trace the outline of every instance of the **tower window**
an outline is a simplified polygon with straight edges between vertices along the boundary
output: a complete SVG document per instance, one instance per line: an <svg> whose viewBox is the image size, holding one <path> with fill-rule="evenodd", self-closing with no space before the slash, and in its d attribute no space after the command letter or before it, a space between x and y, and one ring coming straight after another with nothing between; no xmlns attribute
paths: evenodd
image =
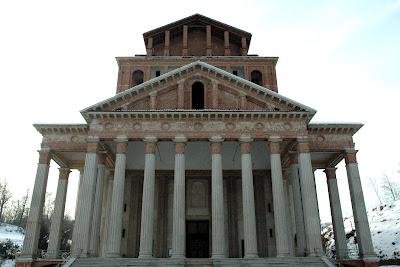
<svg viewBox="0 0 400 267"><path fill-rule="evenodd" d="M158 69L155 73L155 76L158 77L161 75L161 71L159 70Z"/></svg>
<svg viewBox="0 0 400 267"><path fill-rule="evenodd" d="M269 232L269 234L272 239L273 236L273 231L270 227Z"/></svg>
<svg viewBox="0 0 400 267"><path fill-rule="evenodd" d="M204 85L200 82L195 82L192 86L192 109L204 109Z"/></svg>
<svg viewBox="0 0 400 267"><path fill-rule="evenodd" d="M238 76L238 71L237 70L233 70L232 74L233 72L233 75Z"/></svg>
<svg viewBox="0 0 400 267"><path fill-rule="evenodd" d="M143 72L141 70L137 70L132 73L131 85L132 87L137 85L143 83Z"/></svg>
<svg viewBox="0 0 400 267"><path fill-rule="evenodd" d="M251 72L251 82L256 83L254 84L262 85L263 83L262 77L262 73L260 71L256 70Z"/></svg>

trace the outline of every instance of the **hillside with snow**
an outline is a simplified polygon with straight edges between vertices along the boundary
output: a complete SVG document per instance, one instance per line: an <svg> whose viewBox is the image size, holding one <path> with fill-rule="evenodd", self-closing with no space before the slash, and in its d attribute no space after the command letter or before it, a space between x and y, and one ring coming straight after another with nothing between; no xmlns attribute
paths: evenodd
<svg viewBox="0 0 400 267"><path fill-rule="evenodd" d="M371 230L373 244L375 251L379 258L383 260L394 259L400 259L400 200L392 203L381 206L368 211L368 217ZM355 230L355 226L353 217L346 217L344 221L347 243L351 258L356 258L358 253L358 249L356 241ZM326 251L329 256L333 256L335 248L334 247L335 244L334 239L332 225L330 224L323 227L322 233L326 241L325 243Z"/></svg>

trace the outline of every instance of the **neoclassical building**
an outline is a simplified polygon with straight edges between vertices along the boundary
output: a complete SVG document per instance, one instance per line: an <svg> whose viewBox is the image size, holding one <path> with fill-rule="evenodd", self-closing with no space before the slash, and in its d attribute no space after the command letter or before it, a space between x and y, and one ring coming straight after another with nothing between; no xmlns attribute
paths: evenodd
<svg viewBox="0 0 400 267"><path fill-rule="evenodd" d="M143 34L147 54L116 58L119 69L116 94L80 111L86 122L82 124L34 124L35 128L43 136L23 250L17 264L21 266L33 266L59 258L60 237L70 170L75 169L81 171L69 266L166 266L261 266L265 264L284 266L329 266L330 262L323 257L320 222L314 173L318 169L325 170L327 180L336 246L336 259L345 262L348 255L335 171L338 163L345 159L360 256L359 266L373 266L375 258L356 158L356 151L352 136L361 128L361 124L310 123L316 110L283 96L278 91L276 72L277 57L264 57L248 54L251 37L250 33L201 15L197 14L147 32ZM37 259L40 222L51 159L59 165L59 177L46 260Z"/></svg>

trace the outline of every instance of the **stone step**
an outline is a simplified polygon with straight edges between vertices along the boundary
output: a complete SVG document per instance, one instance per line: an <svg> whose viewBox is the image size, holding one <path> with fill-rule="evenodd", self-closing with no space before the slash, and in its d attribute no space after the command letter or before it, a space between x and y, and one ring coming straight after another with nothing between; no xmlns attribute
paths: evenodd
<svg viewBox="0 0 400 267"><path fill-rule="evenodd" d="M182 259L160 258L145 259L129 258L78 258L72 263L71 267L100 267L123 266L155 266L178 267L213 267L211 266L220 267L237 267L252 266L256 267L261 266L297 267L326 267L330 265L318 257L286 257L284 258L263 258L247 259L239 258L209 259Z"/></svg>

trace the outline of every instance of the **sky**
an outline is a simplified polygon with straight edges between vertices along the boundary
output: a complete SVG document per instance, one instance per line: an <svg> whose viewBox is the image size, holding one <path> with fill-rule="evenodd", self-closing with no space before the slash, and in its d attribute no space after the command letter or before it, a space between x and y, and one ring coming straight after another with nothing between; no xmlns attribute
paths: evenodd
<svg viewBox="0 0 400 267"><path fill-rule="evenodd" d="M394 180L399 181L400 158L398 151L400 147L398 108L400 97L400 1L235 1L151 1L56 1L16 1L0 1L0 111L2 115L0 137L3 153L0 153L0 181L7 182L15 197L21 197L28 188L33 189L41 137L33 127L32 123L84 123L80 110L114 95L117 81L117 66L115 57L145 54L142 33L193 14L199 13L252 33L252 38L249 53L264 56L278 56L277 73L279 93L318 110L312 122L361 122L366 125L354 136L367 208L375 206L378 200L369 183L369 177L379 178L386 174ZM326 179L322 171L316 171L316 180L321 220L325 222L330 221L330 215ZM337 171L339 190L344 216L351 215L351 206L344 164L340 163ZM66 212L73 216L75 205L78 171L73 171L70 178ZM57 165L52 162L47 190L55 196L58 174Z"/></svg>

